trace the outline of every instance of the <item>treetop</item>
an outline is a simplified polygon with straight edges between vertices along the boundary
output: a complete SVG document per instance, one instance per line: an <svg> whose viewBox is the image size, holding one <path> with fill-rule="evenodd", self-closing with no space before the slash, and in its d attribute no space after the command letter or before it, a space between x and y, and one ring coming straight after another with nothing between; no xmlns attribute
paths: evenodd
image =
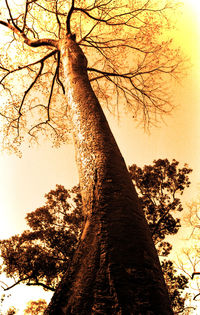
<svg viewBox="0 0 200 315"><path fill-rule="evenodd" d="M171 15L176 6L176 2L151 0L129 1L122 0L70 1L56 0L52 1L38 0L16 2L7 0L1 0L0 33L3 38L1 50L0 75L0 90L2 101L0 112L3 124L4 144L5 149L16 150L24 138L31 142L38 141L38 137L46 136L52 139L55 145L68 141L70 129L67 115L68 111L62 64L58 42L68 34L82 49L88 60L88 76L94 90L102 105L107 106L109 110L120 113L124 106L130 110L137 121L142 121L147 125L155 122L160 115L170 112L173 107L169 94L170 77L175 77L180 74L183 61L180 50L172 45L172 37L162 36L173 27Z"/></svg>

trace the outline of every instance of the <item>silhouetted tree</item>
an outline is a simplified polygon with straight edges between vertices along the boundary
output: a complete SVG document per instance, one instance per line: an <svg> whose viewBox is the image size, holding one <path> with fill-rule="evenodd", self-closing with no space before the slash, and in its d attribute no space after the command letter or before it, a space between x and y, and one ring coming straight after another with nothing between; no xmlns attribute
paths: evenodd
<svg viewBox="0 0 200 315"><path fill-rule="evenodd" d="M180 218L173 215L183 210L182 204L180 198L183 193L184 189L190 185L188 174L192 171L186 163L183 168L178 168L179 162L175 160L171 162L167 159L159 159L154 161L152 165L145 165L143 169L133 164L129 169L131 177L136 187L146 218L148 222L155 245L160 256L167 256L169 253L172 247L169 243L164 241L166 236L176 234L180 226Z"/></svg>
<svg viewBox="0 0 200 315"><path fill-rule="evenodd" d="M183 292L187 287L188 289L188 278L183 275L184 274L177 273L177 269L174 266L173 262L169 260L163 260L161 264L165 279L166 285L167 283L171 303L173 310L173 311L178 313L184 310L184 307L186 299L186 293L184 297Z"/></svg>
<svg viewBox="0 0 200 315"><path fill-rule="evenodd" d="M32 212L27 214L26 219L28 225L30 229L25 231L20 235L16 235L6 240L1 240L1 254L3 259L4 267L2 270L8 276L16 278L16 282L11 287L22 282L28 285L40 285L45 289L54 291L65 270L66 270L71 260L83 227L84 222L84 218L82 210L82 205L79 187L74 187L70 190L66 190L63 186L57 185L55 190L52 190L45 196L47 200L45 206L39 208Z"/></svg>
<svg viewBox="0 0 200 315"><path fill-rule="evenodd" d="M128 105L138 117L147 122L171 109L168 92L169 78L180 72L181 57L180 52L171 45L171 40L163 40L162 31L170 29L169 12L172 7L169 1L112 1L108 0L86 1L79 0L70 2L62 0L47 1L43 0L26 1L19 5L6 0L2 3L0 20L1 30L10 31L7 45L3 42L1 64L1 93L3 97L1 115L5 122L3 130L5 136L3 144L4 148L17 151L19 146L26 135L33 141L38 139L42 134L52 136L56 145L66 141L69 129L72 131L76 152L84 214L87 219L80 243L70 265L45 314L87 314L91 312L101 312L105 314L125 312L134 313L143 313L172 314L171 309L158 258L134 188L123 159L111 132L97 97L103 98L109 106L115 103L120 112L122 105Z"/></svg>

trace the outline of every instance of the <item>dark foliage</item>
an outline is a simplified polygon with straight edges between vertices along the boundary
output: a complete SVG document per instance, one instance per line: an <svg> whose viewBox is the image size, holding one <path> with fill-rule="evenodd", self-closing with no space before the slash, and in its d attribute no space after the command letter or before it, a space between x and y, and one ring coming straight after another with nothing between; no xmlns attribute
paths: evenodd
<svg viewBox="0 0 200 315"><path fill-rule="evenodd" d="M190 185L188 174L192 171L185 163L184 168L178 168L179 163L174 159L171 163L166 159L154 160L153 165L145 165L143 169L133 164L129 169L131 177L135 184L143 209L151 231L154 242L155 243L160 256L167 256L169 253L172 247L169 243L164 241L167 236L176 234L180 226L180 220L177 214L183 210L180 197L183 193L184 189Z"/></svg>
<svg viewBox="0 0 200 315"><path fill-rule="evenodd" d="M181 294L185 288L187 288L188 279L183 275L181 274L177 275L177 271L174 267L173 262L169 260L164 260L161 265L164 275L165 281L168 287L169 295L173 309L176 312L180 312L183 308L184 310L184 305L185 299Z"/></svg>
<svg viewBox="0 0 200 315"><path fill-rule="evenodd" d="M41 285L45 289L54 290L63 272L67 267L75 249L77 244L84 220L82 213L81 203L81 199L78 185L70 190L66 190L63 186L57 185L55 190L52 190L45 196L47 200L45 206L39 208L32 212L27 214L26 219L30 229L25 231L20 235L14 236L6 240L1 241L1 253L4 263L3 271L10 277L14 277L17 282L13 285L23 282L29 285Z"/></svg>

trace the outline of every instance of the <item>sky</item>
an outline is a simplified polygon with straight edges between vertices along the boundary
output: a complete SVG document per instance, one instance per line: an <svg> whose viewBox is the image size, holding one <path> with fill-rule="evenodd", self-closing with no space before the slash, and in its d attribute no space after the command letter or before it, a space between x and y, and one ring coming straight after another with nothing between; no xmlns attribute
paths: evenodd
<svg viewBox="0 0 200 315"><path fill-rule="evenodd" d="M141 127L136 128L136 124L132 118L123 114L119 121L115 118L106 113L112 130L127 164L127 165L136 164L140 166L147 164L151 164L154 159L165 158L171 160L174 158L180 162L180 167L186 162L193 170L191 177L191 186L184 194L184 202L190 201L196 198L199 191L197 186L200 182L200 165L199 161L200 151L200 91L199 87L200 81L200 5L199 0L185 0L181 16L177 22L178 29L174 34L174 40L176 44L180 45L183 51L190 59L191 65L186 76L180 85L178 85L174 88L175 98L177 106L171 115L167 117L161 122L157 128L151 129L149 133L145 133ZM22 158L0 152L0 238L3 239L22 232L26 227L25 222L25 217L26 213L34 210L38 207L43 205L45 200L44 195L54 188L56 184L63 184L67 189L78 183L78 174L76 169L73 146L71 144L65 145L58 149L52 148L51 143L44 143L37 147L24 148ZM33 299L33 293L40 298L40 291L36 291L32 289L27 288L23 292L23 297L28 300ZM177 240L177 248L181 248L184 242L181 233ZM17 301L16 294L22 291L15 289L16 293L12 293L15 302ZM189 235L190 231L186 230L186 234Z"/></svg>

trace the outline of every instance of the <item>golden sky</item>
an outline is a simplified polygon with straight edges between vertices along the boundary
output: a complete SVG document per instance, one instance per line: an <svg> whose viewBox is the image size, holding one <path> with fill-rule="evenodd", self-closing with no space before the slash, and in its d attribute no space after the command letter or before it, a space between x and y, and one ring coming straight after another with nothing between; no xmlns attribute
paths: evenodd
<svg viewBox="0 0 200 315"><path fill-rule="evenodd" d="M143 128L136 128L136 125L132 119L123 115L119 123L112 117L108 116L111 127L124 157L128 165L135 163L141 166L145 164L151 164L154 159L162 158L175 159L179 161L182 166L186 162L194 170L191 177L192 183L191 187L185 194L185 200L189 201L197 196L197 187L200 182L200 92L199 86L200 82L200 0L185 0L182 10L182 16L178 20L177 25L178 29L174 35L175 42L182 47L182 49L187 56L191 58L191 67L188 71L188 75L183 81L181 86L177 86L175 90L175 97L178 105L170 117L165 117L165 122L161 122L159 128L153 128L150 134L145 134ZM74 153L72 145L66 145L58 149L52 148L50 144L45 143L39 147L29 148L25 148L21 159L15 156L9 156L4 153L0 154L0 238L5 238L23 231L25 227L25 222L24 218L26 213L36 209L44 203L43 195L54 188L56 184L62 184L67 188L79 182L74 159Z"/></svg>

